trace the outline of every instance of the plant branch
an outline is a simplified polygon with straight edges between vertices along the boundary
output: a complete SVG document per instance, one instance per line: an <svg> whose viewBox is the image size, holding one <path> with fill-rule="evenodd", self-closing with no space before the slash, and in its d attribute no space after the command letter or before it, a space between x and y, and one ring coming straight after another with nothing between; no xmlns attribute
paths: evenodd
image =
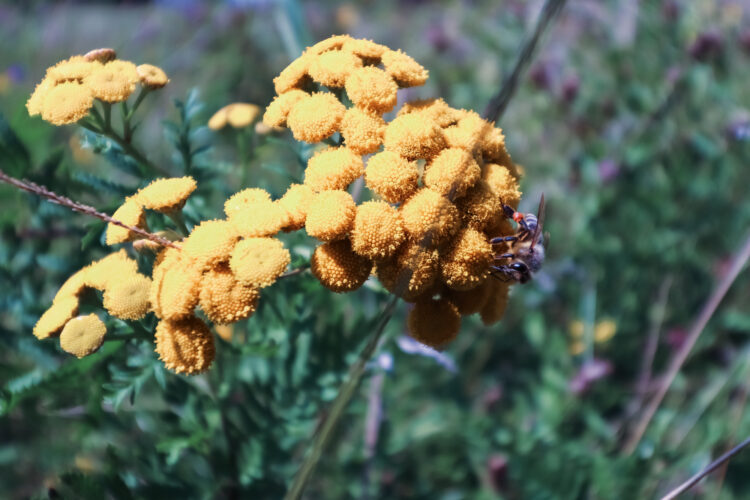
<svg viewBox="0 0 750 500"><path fill-rule="evenodd" d="M4 171L0 170L0 181L11 185L19 189L35 194L44 198L51 202L64 206L74 211L97 218L106 222L122 227L156 243L166 247L179 248L173 242L137 227L125 224L118 220L114 219L108 215L98 211L93 207L76 202L68 198L53 192L45 187L29 181L17 179L6 174Z"/></svg>
<svg viewBox="0 0 750 500"><path fill-rule="evenodd" d="M484 118L495 123L501 118L517 88L520 79L532 59L540 38L551 22L563 8L566 0L547 0L540 14L531 36L525 40L511 73L503 82L499 92L489 102L484 112Z"/></svg>
<svg viewBox="0 0 750 500"><path fill-rule="evenodd" d="M634 429L634 430L624 447L624 452L628 455L632 453L642 438L649 424L664 398L674 379L689 355L703 330L732 284L750 258L750 233L741 248L732 260L731 268L720 281L703 307L697 319L691 327L687 338L673 358L664 377L658 387L655 395L649 403Z"/></svg>

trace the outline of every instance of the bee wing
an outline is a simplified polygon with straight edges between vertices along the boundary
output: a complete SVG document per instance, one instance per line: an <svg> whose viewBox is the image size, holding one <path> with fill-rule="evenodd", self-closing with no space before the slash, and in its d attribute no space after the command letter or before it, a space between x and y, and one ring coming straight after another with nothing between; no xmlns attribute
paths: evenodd
<svg viewBox="0 0 750 500"><path fill-rule="evenodd" d="M534 246L537 242L542 234L545 215L545 201L544 194L542 194L539 205L537 215L537 225L534 233L532 239L530 247L533 251Z"/></svg>

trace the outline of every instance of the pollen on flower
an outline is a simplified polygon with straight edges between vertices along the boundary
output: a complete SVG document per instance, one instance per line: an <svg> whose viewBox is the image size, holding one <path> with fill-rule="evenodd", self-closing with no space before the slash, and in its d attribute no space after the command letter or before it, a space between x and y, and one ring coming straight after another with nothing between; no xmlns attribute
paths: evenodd
<svg viewBox="0 0 750 500"><path fill-rule="evenodd" d="M60 345L62 349L80 359L97 351L102 345L106 331L106 326L102 320L95 314L91 314L84 316L79 316L68 321L65 325L60 336Z"/></svg>
<svg viewBox="0 0 750 500"><path fill-rule="evenodd" d="M132 275L138 272L138 265L136 261L128 257L127 253L123 248L120 251L112 253L84 268L84 274L86 286L102 291L109 287L111 283L115 283L124 275Z"/></svg>
<svg viewBox="0 0 750 500"><path fill-rule="evenodd" d="M76 272L68 278L58 290L53 300L53 303L72 297L77 299L87 286L86 283L86 274L88 271L88 267L84 267L84 268Z"/></svg>
<svg viewBox="0 0 750 500"><path fill-rule="evenodd" d="M374 155L368 160L365 172L365 180L367 187L390 203L400 203L415 193L418 188L419 170L416 162L407 160L392 151L384 151Z"/></svg>
<svg viewBox="0 0 750 500"><path fill-rule="evenodd" d="M304 183L314 191L331 190L343 190L356 179L364 173L364 165L362 159L347 147L329 148L317 152L308 162L305 172Z"/></svg>
<svg viewBox="0 0 750 500"><path fill-rule="evenodd" d="M346 109L344 105L331 93L318 92L300 99L293 105L287 117L287 125L291 129L295 139L311 143L319 142L338 131Z"/></svg>
<svg viewBox="0 0 750 500"><path fill-rule="evenodd" d="M302 184L292 184L287 190L283 197L278 200L279 205L286 210L287 216L287 224L281 229L285 231L293 231L298 230L304 227L308 208L314 194L313 190L309 186Z"/></svg>
<svg viewBox="0 0 750 500"><path fill-rule="evenodd" d="M453 200L457 199L465 195L468 189L472 187L480 177L481 169L470 153L462 149L454 148L449 148L442 151L428 163L425 169L423 180L425 186Z"/></svg>
<svg viewBox="0 0 750 500"><path fill-rule="evenodd" d="M449 289L445 292L445 297L455 305L462 316L466 316L480 312L490 298L490 294L494 289L493 282L498 281L487 279L477 286L469 290L464 291L460 291Z"/></svg>
<svg viewBox="0 0 750 500"><path fill-rule="evenodd" d="M86 116L93 104L93 96L91 90L86 86L75 81L60 83L51 88L42 95L42 100L40 112L42 119L56 125L62 125L74 123ZM28 104L30 111L36 108L36 103L32 103L33 95ZM37 87L37 91L41 90Z"/></svg>
<svg viewBox="0 0 750 500"><path fill-rule="evenodd" d="M372 153L378 150L383 141L386 124L382 117L377 114L355 107L347 109L341 124L341 133L344 138L346 146L350 148L353 152L359 155L363 155Z"/></svg>
<svg viewBox="0 0 750 500"><path fill-rule="evenodd" d="M66 323L77 314L79 305L78 298L73 296L69 296L61 299L54 303L40 318L35 325L33 331L34 336L39 339L45 339L57 335Z"/></svg>
<svg viewBox="0 0 750 500"><path fill-rule="evenodd" d="M311 80L308 74L308 70L312 57L308 54L303 54L291 63L273 80L276 92L279 95L304 87L306 83Z"/></svg>
<svg viewBox="0 0 750 500"><path fill-rule="evenodd" d="M468 190L465 196L457 200L456 204L459 210L462 220L465 225L473 227L481 231L497 225L503 217L502 209L500 199L491 189L488 183L483 180L479 180L472 188Z"/></svg>
<svg viewBox="0 0 750 500"><path fill-rule="evenodd" d="M376 265L376 275L386 289L408 301L413 301L432 287L439 273L439 255L437 250L424 248L418 241L408 240L393 257L378 261Z"/></svg>
<svg viewBox="0 0 750 500"><path fill-rule="evenodd" d="M242 237L252 237L271 236L276 234L289 223L289 215L286 209L277 201L271 201L259 199L240 208L233 212L229 218L229 222L232 226L237 234Z"/></svg>
<svg viewBox="0 0 750 500"><path fill-rule="evenodd" d="M441 273L443 281L451 288L457 290L469 290L479 285L489 274L489 269L493 262L494 256L488 237L475 229L467 227L462 229L452 241L441 258Z"/></svg>
<svg viewBox="0 0 750 500"><path fill-rule="evenodd" d="M196 261L198 267L208 267L222 260L226 260L240 237L233 224L223 220L206 220L196 226L182 244L183 253Z"/></svg>
<svg viewBox="0 0 750 500"><path fill-rule="evenodd" d="M485 163L482 172L482 178L488 185L494 194L504 203L515 209L520 201L521 194L517 180L508 168L494 163Z"/></svg>
<svg viewBox="0 0 750 500"><path fill-rule="evenodd" d="M274 98L267 108L263 116L263 123L269 127L281 127L286 126L288 115L296 103L310 95L300 89L292 89ZM217 118L218 112L211 120L217 119L212 125L209 121L209 127L216 130L222 128L226 122L226 113L222 113L221 118Z"/></svg>
<svg viewBox="0 0 750 500"><path fill-rule="evenodd" d="M216 324L229 324L250 317L256 310L258 300L260 295L256 287L242 284L235 277L227 264L221 264L205 273L202 279L200 287L199 305L210 321Z"/></svg>
<svg viewBox="0 0 750 500"><path fill-rule="evenodd" d="M154 65L148 64L142 64L135 67L141 83L144 87L151 89L159 89L164 87L169 81L169 79L164 71L160 68Z"/></svg>
<svg viewBox="0 0 750 500"><path fill-rule="evenodd" d="M417 341L434 348L440 348L456 338L460 329L461 317L455 305L446 298L435 299L426 298L417 302L407 317L407 323L409 334Z"/></svg>
<svg viewBox="0 0 750 500"><path fill-rule="evenodd" d="M342 49L351 52L367 61L378 62L385 51L389 50L388 47L366 39L348 39L342 44Z"/></svg>
<svg viewBox="0 0 750 500"><path fill-rule="evenodd" d="M286 269L291 260L290 254L279 240L272 238L248 238L239 242L232 252L229 262L231 270L238 281L246 285L262 288L273 284Z"/></svg>
<svg viewBox="0 0 750 500"><path fill-rule="evenodd" d="M480 316L483 323L487 326L497 323L504 316L508 301L510 284L493 279L489 281L488 299L480 311Z"/></svg>
<svg viewBox="0 0 750 500"><path fill-rule="evenodd" d="M352 291L362 286L370 275L373 265L372 261L354 252L348 239L344 239L326 243L316 248L311 259L311 272L320 282L323 286L337 293Z"/></svg>
<svg viewBox="0 0 750 500"><path fill-rule="evenodd" d="M152 283L149 293L149 301L157 317L173 320L187 317L191 315L198 301L199 287L202 274L201 269L195 262L180 251L172 248L167 248L157 258L152 277Z"/></svg>
<svg viewBox="0 0 750 500"><path fill-rule="evenodd" d="M141 204L134 197L125 199L127 200L113 213L112 218L127 225L142 228L146 226L145 212ZM106 233L106 245L113 245L137 239L139 235L121 226L112 223L108 223Z"/></svg>
<svg viewBox="0 0 750 500"><path fill-rule="evenodd" d="M421 188L401 206L401 214L405 228L411 239L422 242L428 247L435 247L446 241L458 230L460 222L458 208L445 197L427 188Z"/></svg>
<svg viewBox="0 0 750 500"><path fill-rule="evenodd" d="M40 83L36 85L35 90L27 101L26 106L30 116L35 116L40 114L43 110L44 100L48 94L55 86L55 82L49 77L45 77ZM93 103L93 96L91 96L92 105Z"/></svg>
<svg viewBox="0 0 750 500"><path fill-rule="evenodd" d="M190 316L184 319L174 321L162 320L157 324L155 336L156 342L156 351L166 367L173 372L192 375L204 372L209 368L215 356L215 349L214 340L210 330L204 322L195 316Z"/></svg>
<svg viewBox="0 0 750 500"><path fill-rule="evenodd" d="M358 206L351 235L352 250L365 257L372 259L386 258L394 254L405 240L406 236L399 211L384 201L369 201Z"/></svg>
<svg viewBox="0 0 750 500"><path fill-rule="evenodd" d="M78 55L57 63L57 64L47 69L46 75L55 83L70 82L74 81L78 83L82 82L84 78L91 74L97 66L96 63L87 60L82 56Z"/></svg>
<svg viewBox="0 0 750 500"><path fill-rule="evenodd" d="M398 87L391 76L384 71L376 67L371 66L367 66L354 70L346 81L346 89L347 95L356 106L376 113L381 114L391 111L396 104Z"/></svg>
<svg viewBox="0 0 750 500"><path fill-rule="evenodd" d="M146 209L154 210L165 213L181 210L187 199L197 187L196 181L191 176L184 176L186 177L158 179L153 181L147 186L141 189L134 195L134 199Z"/></svg>
<svg viewBox="0 0 750 500"><path fill-rule="evenodd" d="M95 98L99 99L106 102L118 102L126 100L135 91L136 85L140 80L136 66L132 63L128 61L118 60L113 60L103 65L97 66L89 75L84 78L84 82L91 90Z"/></svg>
<svg viewBox="0 0 750 500"><path fill-rule="evenodd" d="M462 148L472 153L478 150L481 145L486 134L491 128L491 124L472 111L460 110L459 113L460 117L457 123L444 129L445 140L448 146L452 148Z"/></svg>
<svg viewBox="0 0 750 500"><path fill-rule="evenodd" d="M340 50L332 50L313 57L309 65L308 72L314 81L331 88L342 87L344 86L350 74L357 68L362 67L362 60L351 52Z"/></svg>
<svg viewBox="0 0 750 500"><path fill-rule="evenodd" d="M481 152L486 161L508 166L510 168L512 162L505 146L505 137L501 129L493 127L486 132L481 144Z"/></svg>
<svg viewBox="0 0 750 500"><path fill-rule="evenodd" d="M382 53L382 61L388 74L402 87L409 87L422 85L428 80L428 71L412 58L400 50L397 51L389 50Z"/></svg>
<svg viewBox="0 0 750 500"><path fill-rule="evenodd" d="M414 113L420 113L426 119L434 122L439 126L444 128L454 124L458 121L459 117L457 111L452 108L442 99L434 99L416 100L405 103L399 111L398 116Z"/></svg>
<svg viewBox="0 0 750 500"><path fill-rule="evenodd" d="M410 160L433 157L445 147L445 140L443 136L443 130L436 124L415 113L395 117L388 125L385 132L385 149L399 154L405 158Z"/></svg>
<svg viewBox="0 0 750 500"><path fill-rule="evenodd" d="M340 190L322 191L314 196L308 208L305 227L308 234L313 237L323 241L329 241L344 238L352 228L357 209L356 205L352 197L348 192Z"/></svg>
<svg viewBox="0 0 750 500"><path fill-rule="evenodd" d="M224 211L228 218L230 217L244 208L257 202L271 202L271 196L266 190L259 188L246 188L229 197L224 204Z"/></svg>
<svg viewBox="0 0 750 500"><path fill-rule="evenodd" d="M341 50L346 42L353 39L348 35L343 35L335 35L318 42L312 46L307 48L306 53L318 55L331 50Z"/></svg>
<svg viewBox="0 0 750 500"><path fill-rule="evenodd" d="M103 306L111 315L121 319L132 320L142 319L150 309L149 296L151 284L151 279L140 274L135 274L129 276L121 277L120 280L107 287L103 294Z"/></svg>

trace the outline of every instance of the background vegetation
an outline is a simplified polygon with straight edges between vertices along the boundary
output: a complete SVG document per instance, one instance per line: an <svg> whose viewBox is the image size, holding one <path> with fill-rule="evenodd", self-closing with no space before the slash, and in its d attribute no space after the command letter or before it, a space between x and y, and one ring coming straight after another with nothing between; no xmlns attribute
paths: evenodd
<svg viewBox="0 0 750 500"><path fill-rule="evenodd" d="M747 0L658 1L654 2L571 0L550 30L501 122L513 158L525 168L523 208L533 211L543 191L548 201L547 228L551 236L547 265L531 284L515 288L505 319L496 328L465 320L460 337L441 354L420 351L404 335L406 305L399 303L385 338L308 489L308 498L653 498L665 493L750 433L750 280L742 272L706 327L640 440L634 438L645 404L669 379L663 376L716 283L726 275L750 228L750 66L750 30ZM79 361L31 335L32 327L68 275L107 252L101 223L0 185L0 491L4 498L280 498L309 448L310 439L389 299L375 283L346 296L329 293L308 273L283 280L264 292L257 315L236 325L232 342L221 342L213 371L194 378L166 373L148 341L107 342L98 354ZM225 196L247 186L262 186L278 197L300 174L305 151L287 135L255 135L251 129L210 132L203 126L214 111L235 100L266 105L273 96L272 78L309 43L343 31L403 49L431 71L427 86L404 92L403 98L443 96L452 106L482 110L508 72L543 2L386 0L357 3L283 0L171 1L150 2L29 2L0 5L0 168L109 213L145 182L113 146L71 126L56 128L28 115L23 104L48 65L99 46L113 46L122 58L163 66L172 82L143 105L136 141L149 158L178 175L189 169L200 185L185 209L190 223L218 216ZM710 498L748 498L750 454L746 452L694 489L691 495ZM287 239L295 266L307 262L313 243L302 234ZM183 155L186 140L197 154Z"/></svg>

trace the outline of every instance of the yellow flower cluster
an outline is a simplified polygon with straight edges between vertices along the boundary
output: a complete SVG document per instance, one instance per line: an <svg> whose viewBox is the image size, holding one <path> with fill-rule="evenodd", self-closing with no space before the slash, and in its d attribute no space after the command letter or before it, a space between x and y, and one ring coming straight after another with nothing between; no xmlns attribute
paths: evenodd
<svg viewBox="0 0 750 500"><path fill-rule="evenodd" d="M248 126L254 122L259 117L261 110L257 105L249 103L243 103L239 102L227 105L217 111L209 120L207 124L210 129L215 130L219 130L228 125L234 128L243 128Z"/></svg>
<svg viewBox="0 0 750 500"><path fill-rule="evenodd" d="M461 316L478 313L487 325L501 319L507 302L508 284L488 278L495 258L490 238L512 234L513 229L503 215L502 203L516 208L520 199L517 168L506 151L504 133L473 111L451 108L442 98L406 102L389 123L382 116L396 107L398 89L426 83L428 72L408 55L373 42L337 35L308 48L273 80L277 94L262 117L268 127L289 127L296 139L313 143L341 134L337 145L318 150L308 161L303 185L292 188L297 212L289 228L305 227L308 234L324 243L313 254L312 271L325 287L338 292L351 291L363 284L372 268L386 289L415 304L407 322L412 336L429 345L440 347L457 335ZM359 176L378 199L356 205L346 191Z"/></svg>
<svg viewBox="0 0 750 500"><path fill-rule="evenodd" d="M169 81L164 71L155 66L147 64L137 66L131 62L117 59L113 49L95 49L84 55L73 56L47 69L45 76L27 101L27 109L31 116L40 115L44 120L56 125L63 125L77 122L88 114L96 99L107 103L125 101L133 93L139 83L146 89L157 89L166 85Z"/></svg>

